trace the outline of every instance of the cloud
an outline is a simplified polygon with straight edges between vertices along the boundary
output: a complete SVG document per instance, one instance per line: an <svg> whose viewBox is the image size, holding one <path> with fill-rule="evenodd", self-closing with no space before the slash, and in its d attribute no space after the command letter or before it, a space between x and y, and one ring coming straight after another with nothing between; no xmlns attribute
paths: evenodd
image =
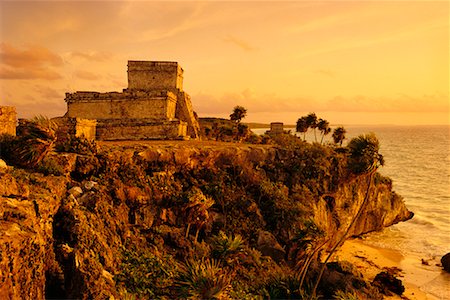
<svg viewBox="0 0 450 300"><path fill-rule="evenodd" d="M427 95L423 95L419 97L414 97L407 95L399 95L394 98L383 97L355 96L337 96L329 100L313 99L302 97L281 97L274 94L262 94L254 93L251 89L247 89L239 93L226 93L219 96L215 95L200 93L192 96L192 100L194 105L194 109L202 116L216 116L227 117L231 112L235 105L241 105L248 109L249 115L254 114L268 114L272 116L289 114L294 115L301 115L310 112L323 113L327 112L344 113L396 113L400 114L409 113L436 113L449 112L449 106L448 95L444 94Z"/></svg>
<svg viewBox="0 0 450 300"><path fill-rule="evenodd" d="M27 69L22 68L18 69L11 68L0 66L0 79L13 80L27 80L36 79L55 80L63 78L60 74L54 71L40 67L36 67Z"/></svg>
<svg viewBox="0 0 450 300"><path fill-rule="evenodd" d="M432 113L449 111L449 96L444 94L434 94L432 95L425 95L413 97L408 95L399 95L396 97L370 97L361 95L352 97L346 97L338 96L328 101L325 108L327 111L354 112L396 112L400 113L411 112L423 112Z"/></svg>
<svg viewBox="0 0 450 300"><path fill-rule="evenodd" d="M17 48L7 43L0 43L0 79L16 79L23 80L36 79L55 80L63 78L58 72L53 69L55 67L60 67L64 65L62 58L57 54L52 52L48 49L40 46L28 46L23 49Z"/></svg>
<svg viewBox="0 0 450 300"><path fill-rule="evenodd" d="M38 92L40 96L46 99L64 99L65 93L56 89L46 86L37 85L35 88L36 92Z"/></svg>
<svg viewBox="0 0 450 300"><path fill-rule="evenodd" d="M201 93L197 94L192 97L194 105L194 109L201 114L229 114L235 105L241 105L248 109L249 112L254 113L260 113L269 112L273 113L277 112L282 113L282 112L305 111L312 110L313 108L317 109L321 104L305 98L300 97L286 98L278 96L274 94L268 94L260 95L254 92L250 89L246 89L239 93L226 93L219 96Z"/></svg>
<svg viewBox="0 0 450 300"><path fill-rule="evenodd" d="M230 35L229 35L222 40L233 45L234 45L240 48L245 51L254 51L258 49L252 46L248 43L246 41L242 40Z"/></svg>
<svg viewBox="0 0 450 300"><path fill-rule="evenodd" d="M19 49L7 43L0 43L0 61L5 65L16 68L24 68L32 66L42 66L46 65L57 66L63 66L63 59L58 55L52 52L48 49L37 45L33 46L28 46L24 49Z"/></svg>
<svg viewBox="0 0 450 300"><path fill-rule="evenodd" d="M74 58L80 58L84 59L88 61L94 61L101 62L106 61L112 58L112 54L111 53L98 51L86 52L74 51L76 52L70 52L69 55Z"/></svg>
<svg viewBox="0 0 450 300"><path fill-rule="evenodd" d="M100 75L87 71L79 70L74 72L74 76L80 79L87 80L97 80L101 78L101 76Z"/></svg>

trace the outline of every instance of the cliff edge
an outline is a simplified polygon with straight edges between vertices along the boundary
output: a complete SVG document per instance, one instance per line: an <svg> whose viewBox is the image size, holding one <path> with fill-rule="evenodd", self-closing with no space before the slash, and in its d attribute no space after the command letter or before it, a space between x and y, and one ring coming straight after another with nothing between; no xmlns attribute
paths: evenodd
<svg viewBox="0 0 450 300"><path fill-rule="evenodd" d="M346 155L316 144L289 149L275 146L204 142L133 142L101 143L101 150L94 154L56 153L51 156L57 167L59 176L41 174L11 167L0 169L0 299L44 298L115 299L130 297L166 298L198 296L190 271L195 261L201 264L198 270L215 267L214 276L222 296L237 298L274 295L274 289L283 290L274 278L295 278L296 265L309 251L307 246L321 240L331 246L354 217L367 193L369 201L348 235L360 235L412 218L401 197L393 191L391 181L377 173L372 177L367 174L351 175L347 170ZM368 295L372 291L370 286L363 286Z"/></svg>

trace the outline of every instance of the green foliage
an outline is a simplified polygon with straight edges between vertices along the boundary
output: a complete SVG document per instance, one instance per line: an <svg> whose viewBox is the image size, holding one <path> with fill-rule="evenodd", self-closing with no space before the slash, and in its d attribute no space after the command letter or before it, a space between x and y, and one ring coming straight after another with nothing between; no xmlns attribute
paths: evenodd
<svg viewBox="0 0 450 300"><path fill-rule="evenodd" d="M318 242L317 241L321 238L325 236L325 232L316 225L312 219L305 219L302 228L298 229L292 241L296 243L296 247L298 250L305 251L311 249L313 244Z"/></svg>
<svg viewBox="0 0 450 300"><path fill-rule="evenodd" d="M329 122L323 119L319 119L317 125L317 127L321 133L322 134L321 143L323 143L323 138L331 132L331 128L329 126Z"/></svg>
<svg viewBox="0 0 450 300"><path fill-rule="evenodd" d="M232 115L231 113L230 116L230 120L237 123L240 123L243 118L245 118L245 117L247 113L247 109L241 106L235 106L233 109Z"/></svg>
<svg viewBox="0 0 450 300"><path fill-rule="evenodd" d="M171 255L162 255L157 252L153 253L149 251L144 252L140 252L132 250L125 250L123 253L122 263L119 269L120 273L115 278L116 282L124 285L128 292L135 294L140 298L154 298L164 296L170 296L174 281L178 274L178 265Z"/></svg>
<svg viewBox="0 0 450 300"><path fill-rule="evenodd" d="M30 120L20 120L17 130L18 138L16 143L14 143L14 163L20 166L33 168L51 152L53 151L56 140L56 132L57 126L55 122L46 117L38 116Z"/></svg>
<svg viewBox="0 0 450 300"><path fill-rule="evenodd" d="M278 233L282 237L287 238L291 232L295 231L301 218L305 212L302 204L289 196L289 189L281 183L276 183L268 181L263 181L260 185L260 206L261 208L268 227Z"/></svg>
<svg viewBox="0 0 450 300"><path fill-rule="evenodd" d="M303 133L304 135L304 140L305 138L305 134L307 131L309 127L305 115L297 120L296 127L296 132Z"/></svg>
<svg viewBox="0 0 450 300"><path fill-rule="evenodd" d="M270 299L316 299L311 297L309 292L309 288L300 288L300 279L298 275L289 271L280 270L270 274L269 278L265 284L265 288L267 292Z"/></svg>
<svg viewBox="0 0 450 300"><path fill-rule="evenodd" d="M212 237L210 242L212 246L212 254L214 258L224 258L230 255L242 250L244 245L244 241L242 237L238 234L235 235L233 239L232 235L228 236L222 231L220 231L219 234Z"/></svg>
<svg viewBox="0 0 450 300"><path fill-rule="evenodd" d="M177 279L177 283L181 296L193 299L229 299L229 291L231 287L232 274L227 270L221 267L217 261L208 259L199 261L189 260L181 267L181 270Z"/></svg>
<svg viewBox="0 0 450 300"><path fill-rule="evenodd" d="M85 155L94 155L98 153L98 146L94 140L89 140L84 137L77 137L69 135L65 141L56 144L56 151L61 152L75 153Z"/></svg>
<svg viewBox="0 0 450 300"><path fill-rule="evenodd" d="M361 135L351 140L348 145L349 151L350 153L348 163L349 169L355 174L359 174L372 171L377 168L381 165L384 165L384 161L383 157L379 152L379 141L373 132L365 135Z"/></svg>
<svg viewBox="0 0 450 300"><path fill-rule="evenodd" d="M342 142L346 139L345 138L346 131L344 127L340 126L340 127L335 128L332 135L333 140L335 144L340 144L338 145L342 146Z"/></svg>

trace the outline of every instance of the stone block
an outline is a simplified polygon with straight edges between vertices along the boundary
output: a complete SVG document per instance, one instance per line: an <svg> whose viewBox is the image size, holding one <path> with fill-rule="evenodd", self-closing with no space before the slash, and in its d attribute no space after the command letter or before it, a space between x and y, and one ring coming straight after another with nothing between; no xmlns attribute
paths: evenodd
<svg viewBox="0 0 450 300"><path fill-rule="evenodd" d="M15 136L16 134L17 119L17 115L15 107L5 106L0 106L0 134L9 134Z"/></svg>

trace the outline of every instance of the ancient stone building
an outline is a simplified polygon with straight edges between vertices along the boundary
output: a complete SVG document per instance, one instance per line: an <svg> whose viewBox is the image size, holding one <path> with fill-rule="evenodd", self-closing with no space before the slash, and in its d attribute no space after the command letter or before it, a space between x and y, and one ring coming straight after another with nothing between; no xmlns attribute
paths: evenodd
<svg viewBox="0 0 450 300"><path fill-rule="evenodd" d="M7 106L0 106L0 134L5 134L16 135L17 115L15 107Z"/></svg>
<svg viewBox="0 0 450 300"><path fill-rule="evenodd" d="M183 69L175 62L132 61L128 61L128 88L120 92L101 93L97 92L86 92L66 93L67 111L65 117L97 120L96 129L96 137L100 140L108 140L171 139L191 137L198 138L199 134L199 125L193 111L190 96L182 90L183 78Z"/></svg>
<svg viewBox="0 0 450 300"><path fill-rule="evenodd" d="M284 133L284 124L281 122L273 122L269 125L271 125L270 133L273 134L280 134Z"/></svg>

